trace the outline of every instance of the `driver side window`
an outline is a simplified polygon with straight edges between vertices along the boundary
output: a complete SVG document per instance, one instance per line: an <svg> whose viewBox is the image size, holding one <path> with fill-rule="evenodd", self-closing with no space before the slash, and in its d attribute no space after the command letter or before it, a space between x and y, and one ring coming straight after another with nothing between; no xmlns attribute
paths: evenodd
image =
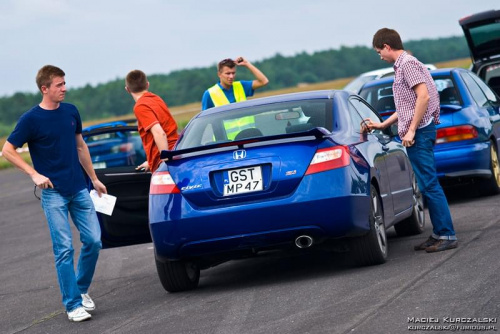
<svg viewBox="0 0 500 334"><path fill-rule="evenodd" d="M369 118L375 122L383 122L380 118L367 104L359 99L355 98L351 98L350 101L350 115L353 122L353 127L357 132L361 132L361 125L365 118ZM372 134L373 133L382 133L382 130L373 130Z"/></svg>

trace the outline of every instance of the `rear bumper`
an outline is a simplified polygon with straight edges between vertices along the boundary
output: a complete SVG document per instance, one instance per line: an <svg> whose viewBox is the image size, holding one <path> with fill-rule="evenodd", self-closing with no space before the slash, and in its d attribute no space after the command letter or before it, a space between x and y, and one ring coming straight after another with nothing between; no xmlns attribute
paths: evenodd
<svg viewBox="0 0 500 334"><path fill-rule="evenodd" d="M345 185L335 184L325 188L324 177L305 177L298 188L290 197L226 207L211 208L199 210L194 208L179 194L150 196L150 227L157 257L172 260L184 258L209 256L217 254L229 254L251 249L280 247L294 243L296 236L309 235L318 242L328 239L362 235L369 231L369 198L367 194L353 194L349 193L339 194L339 188L346 188ZM319 191L311 191L316 187L322 187Z"/></svg>
<svg viewBox="0 0 500 334"><path fill-rule="evenodd" d="M455 147L443 148L438 148L435 152L435 158L438 178L442 179L447 178L470 177L487 177L491 176L490 165L490 141L487 142L477 143Z"/></svg>

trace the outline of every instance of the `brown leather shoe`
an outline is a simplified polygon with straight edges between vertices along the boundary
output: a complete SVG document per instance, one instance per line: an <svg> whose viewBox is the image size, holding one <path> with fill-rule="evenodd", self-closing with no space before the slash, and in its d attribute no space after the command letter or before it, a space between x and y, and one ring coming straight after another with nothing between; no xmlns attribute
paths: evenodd
<svg viewBox="0 0 500 334"><path fill-rule="evenodd" d="M439 240L432 237L433 236L428 236L430 237L424 242L418 245L414 246L414 250L417 251L421 250L425 250L429 247L433 245L438 242L439 242Z"/></svg>
<svg viewBox="0 0 500 334"><path fill-rule="evenodd" d="M426 248L425 251L428 253L436 252L457 248L458 246L458 241L456 240L452 240L440 239L438 242L431 246Z"/></svg>

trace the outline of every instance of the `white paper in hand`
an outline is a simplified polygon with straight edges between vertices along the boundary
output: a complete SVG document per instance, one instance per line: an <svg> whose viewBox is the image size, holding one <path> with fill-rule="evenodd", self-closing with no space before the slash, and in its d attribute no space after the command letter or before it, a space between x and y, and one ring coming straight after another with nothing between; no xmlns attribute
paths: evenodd
<svg viewBox="0 0 500 334"><path fill-rule="evenodd" d="M96 211L111 216L116 202L116 197L111 195L106 194L102 194L100 198L96 190L95 191L94 189L90 191L90 196L94 204L95 208Z"/></svg>

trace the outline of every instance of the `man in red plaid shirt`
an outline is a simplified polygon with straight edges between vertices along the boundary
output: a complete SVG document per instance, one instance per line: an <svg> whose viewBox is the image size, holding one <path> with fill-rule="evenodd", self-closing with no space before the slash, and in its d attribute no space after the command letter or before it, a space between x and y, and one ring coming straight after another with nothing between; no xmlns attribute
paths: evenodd
<svg viewBox="0 0 500 334"><path fill-rule="evenodd" d="M396 122L398 123L398 133L407 152L420 189L426 201L433 226L433 233L426 241L414 247L415 250L424 250L429 253L456 248L458 245L447 200L437 177L433 148L436 138L436 129L435 124L439 124L440 108L439 95L433 80L427 68L414 57L405 51L399 34L395 30L384 28L377 31L373 38L373 47L381 59L390 63L394 63L395 77L393 85L393 89L396 112L382 123L376 123L369 119L365 120L369 129L383 129Z"/></svg>

